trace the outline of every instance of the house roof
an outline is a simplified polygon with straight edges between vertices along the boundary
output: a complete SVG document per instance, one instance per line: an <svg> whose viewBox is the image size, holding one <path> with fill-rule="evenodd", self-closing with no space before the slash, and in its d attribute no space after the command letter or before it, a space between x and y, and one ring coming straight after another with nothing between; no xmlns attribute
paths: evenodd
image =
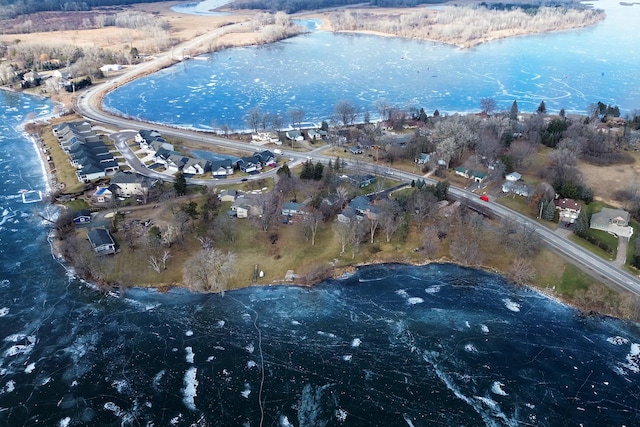
<svg viewBox="0 0 640 427"><path fill-rule="evenodd" d="M630 218L630 213L625 211L621 209L604 208L599 212L593 214L591 218L591 225L606 227L611 223L614 222L624 221L625 224L627 224Z"/></svg>
<svg viewBox="0 0 640 427"><path fill-rule="evenodd" d="M554 200L554 203L557 209L569 209L577 211L581 211L581 204L572 199L568 199L564 198L566 199L558 199Z"/></svg>
<svg viewBox="0 0 640 427"><path fill-rule="evenodd" d="M91 244L93 248L99 247L103 245L114 245L115 243L108 230L101 228L96 228L88 231L88 237Z"/></svg>
<svg viewBox="0 0 640 427"><path fill-rule="evenodd" d="M145 179L143 176L129 172L118 171L114 174L111 179L111 184L142 184Z"/></svg>

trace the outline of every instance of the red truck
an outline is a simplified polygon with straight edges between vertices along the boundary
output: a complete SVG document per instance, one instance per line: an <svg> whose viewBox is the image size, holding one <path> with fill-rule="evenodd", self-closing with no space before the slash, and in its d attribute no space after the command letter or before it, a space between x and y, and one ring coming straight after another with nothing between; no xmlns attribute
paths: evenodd
<svg viewBox="0 0 640 427"><path fill-rule="evenodd" d="M480 199L486 202L489 202L489 198L488 195L484 194L480 196Z"/></svg>

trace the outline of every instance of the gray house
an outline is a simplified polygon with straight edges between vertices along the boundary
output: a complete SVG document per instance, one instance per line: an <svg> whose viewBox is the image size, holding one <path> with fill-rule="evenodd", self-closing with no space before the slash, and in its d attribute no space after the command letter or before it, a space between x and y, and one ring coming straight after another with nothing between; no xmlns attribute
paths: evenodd
<svg viewBox="0 0 640 427"><path fill-rule="evenodd" d="M103 228L97 228L88 232L88 238L91 245L96 255L99 256L107 255L116 253L116 245L109 231Z"/></svg>

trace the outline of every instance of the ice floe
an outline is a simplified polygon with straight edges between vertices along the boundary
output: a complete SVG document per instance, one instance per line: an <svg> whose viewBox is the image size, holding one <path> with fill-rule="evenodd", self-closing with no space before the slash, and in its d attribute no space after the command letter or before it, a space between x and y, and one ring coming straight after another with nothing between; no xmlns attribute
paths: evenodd
<svg viewBox="0 0 640 427"><path fill-rule="evenodd" d="M35 363L30 363L26 368L25 366L24 372L27 373L32 373L35 368Z"/></svg>
<svg viewBox="0 0 640 427"><path fill-rule="evenodd" d="M196 378L197 372L197 368L191 366L186 372L184 377L183 400L184 404L191 410L196 411L195 401L195 397L197 396L197 390L198 382Z"/></svg>
<svg viewBox="0 0 640 427"><path fill-rule="evenodd" d="M58 427L68 427L70 423L71 419L70 417L66 417L62 419L58 422Z"/></svg>
<svg viewBox="0 0 640 427"><path fill-rule="evenodd" d="M436 285L425 288L425 292L429 294L433 294L439 292L441 289L441 285Z"/></svg>
<svg viewBox="0 0 640 427"><path fill-rule="evenodd" d="M360 338L354 338L351 343L351 347L353 347L355 348L360 346L362 342Z"/></svg>
<svg viewBox="0 0 640 427"><path fill-rule="evenodd" d="M508 396L508 393L507 393L503 390L504 384L498 381L494 381L491 387L491 390L494 394L504 396Z"/></svg>
<svg viewBox="0 0 640 427"><path fill-rule="evenodd" d="M419 304L424 302L424 300L422 298L418 297L411 297L407 299L407 303L411 305Z"/></svg>
<svg viewBox="0 0 640 427"><path fill-rule="evenodd" d="M27 336L23 334L14 334L5 338L5 341L10 342L17 342L15 343L22 341L27 343L23 344L17 344L5 350L4 355L5 357L10 356L14 356L20 354L25 354L31 352L35 346L36 340L36 336Z"/></svg>
<svg viewBox="0 0 640 427"><path fill-rule="evenodd" d="M480 327L482 332L486 334L489 333L489 328L485 324L481 324Z"/></svg>
<svg viewBox="0 0 640 427"><path fill-rule="evenodd" d="M255 344L251 343L244 347L247 352L251 354L254 353L255 349L254 345Z"/></svg>
<svg viewBox="0 0 640 427"><path fill-rule="evenodd" d="M194 334L192 330L187 330L185 333L186 336L189 337L193 336L193 334Z"/></svg>
<svg viewBox="0 0 640 427"><path fill-rule="evenodd" d="M616 337L611 337L607 338L607 341L612 344L617 345L619 345L628 344L629 340L623 337L619 336L614 336Z"/></svg>
<svg viewBox="0 0 640 427"><path fill-rule="evenodd" d="M251 392L251 389L249 384L247 383L244 384L245 387L243 391L241 393L242 397L247 398L248 398Z"/></svg>
<svg viewBox="0 0 640 427"><path fill-rule="evenodd" d="M478 351L474 345L472 344L466 344L464 348L465 348L465 351L472 353L477 353Z"/></svg>
<svg viewBox="0 0 640 427"><path fill-rule="evenodd" d="M189 346L185 348L186 354L185 358L188 364L189 363L194 363L194 357L195 355L192 349L193 348Z"/></svg>
<svg viewBox="0 0 640 427"><path fill-rule="evenodd" d="M340 408L338 408L335 412L335 416L338 421L340 422L344 422L346 420L347 416L348 415L346 411Z"/></svg>
<svg viewBox="0 0 640 427"><path fill-rule="evenodd" d="M2 317L6 316L9 312L10 311L8 307L2 307L4 308L0 308L0 317Z"/></svg>
<svg viewBox="0 0 640 427"><path fill-rule="evenodd" d="M521 307L520 304L517 303L509 299L510 298L506 298L502 300L504 303L506 308L511 311L515 312L519 312Z"/></svg>
<svg viewBox="0 0 640 427"><path fill-rule="evenodd" d="M289 421L287 416L283 415L282 415L279 420L280 424L281 427L294 427L294 425Z"/></svg>
<svg viewBox="0 0 640 427"><path fill-rule="evenodd" d="M257 367L257 365L255 361L249 360L247 363L247 368L251 369L252 368Z"/></svg>
<svg viewBox="0 0 640 427"><path fill-rule="evenodd" d="M352 355L343 355L342 359L345 361L351 361L352 359Z"/></svg>

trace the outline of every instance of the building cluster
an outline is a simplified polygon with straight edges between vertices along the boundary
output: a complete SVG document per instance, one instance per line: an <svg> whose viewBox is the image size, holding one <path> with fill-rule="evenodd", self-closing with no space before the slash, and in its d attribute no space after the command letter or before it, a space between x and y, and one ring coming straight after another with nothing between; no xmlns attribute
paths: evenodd
<svg viewBox="0 0 640 427"><path fill-rule="evenodd" d="M113 174L119 170L119 166L113 155L107 146L93 130L89 122L85 121L81 122L69 122L53 126L53 132L63 150L69 155L70 162L76 170L76 176L80 182L87 182Z"/></svg>
<svg viewBox="0 0 640 427"><path fill-rule="evenodd" d="M173 145L169 143L156 130L140 130L135 137L135 142L139 145L141 153L145 155L143 162L154 169L162 166L167 174L175 174L179 172L192 176L200 176L210 172L214 178L224 178L233 174L235 169L249 174L257 173L265 167L276 165L276 157L270 150L257 151L253 155L238 158L230 157L218 160L210 160L187 156L175 150Z"/></svg>

